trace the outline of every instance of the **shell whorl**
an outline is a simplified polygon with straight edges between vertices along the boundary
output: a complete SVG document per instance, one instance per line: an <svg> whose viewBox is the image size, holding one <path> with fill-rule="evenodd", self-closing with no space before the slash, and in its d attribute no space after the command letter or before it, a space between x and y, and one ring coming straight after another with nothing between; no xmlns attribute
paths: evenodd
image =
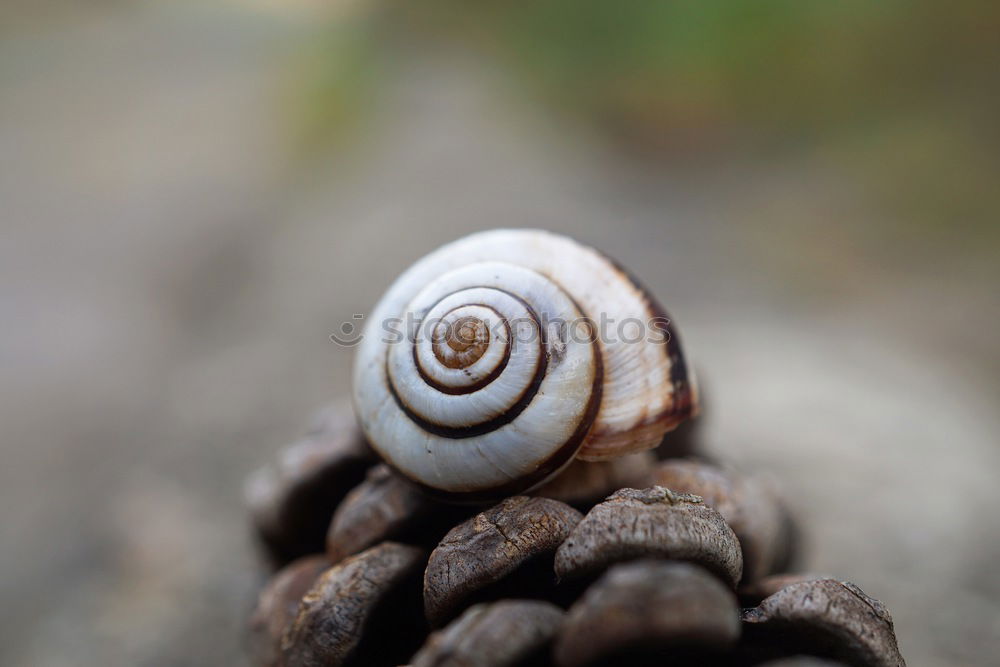
<svg viewBox="0 0 1000 667"><path fill-rule="evenodd" d="M595 324L599 316L642 321L665 316L640 286L605 256L566 237L535 230L498 230L475 234L445 246L418 261L393 283L369 318L354 364L354 401L361 425L374 448L398 471L429 490L475 499L522 491L544 482L576 457L597 461L656 446L665 433L691 413L695 398L677 340L664 321L661 340L623 341L602 339Z"/></svg>

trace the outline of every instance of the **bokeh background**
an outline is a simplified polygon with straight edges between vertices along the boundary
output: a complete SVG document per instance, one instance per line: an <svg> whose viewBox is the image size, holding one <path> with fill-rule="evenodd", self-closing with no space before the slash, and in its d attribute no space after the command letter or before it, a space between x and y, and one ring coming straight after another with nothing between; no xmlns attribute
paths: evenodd
<svg viewBox="0 0 1000 667"><path fill-rule="evenodd" d="M300 433L313 410L346 393L351 354L327 338L346 320L367 310L399 271L432 248L475 229L537 225L570 234L602 248L633 270L668 305L708 394L701 434L709 452L775 477L803 522L808 568L853 580L892 608L903 653L913 665L986 665L1000 653L1000 554L998 282L1000 275L1000 5L990 2L767 0L460 2L453 0L34 1L0 4L0 296L3 314L0 389L0 664L9 665L240 665L243 622L260 579L242 503L242 479Z"/></svg>

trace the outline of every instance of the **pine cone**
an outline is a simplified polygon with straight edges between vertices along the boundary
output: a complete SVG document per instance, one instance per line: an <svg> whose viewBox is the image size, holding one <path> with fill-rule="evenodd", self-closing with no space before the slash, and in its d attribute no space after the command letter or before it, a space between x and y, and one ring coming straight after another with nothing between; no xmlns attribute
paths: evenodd
<svg viewBox="0 0 1000 667"><path fill-rule="evenodd" d="M455 506L426 496L373 457L347 413L333 410L307 439L286 450L277 469L258 474L247 486L256 532L270 563L282 566L264 588L250 622L250 650L256 664L273 666L392 665L476 667L650 664L810 666L833 665L902 666L890 615L883 605L846 581L786 572L795 555L795 530L788 511L773 487L757 478L695 459L657 459L649 452L603 463L574 462L564 473L532 494L509 497L491 506Z"/></svg>

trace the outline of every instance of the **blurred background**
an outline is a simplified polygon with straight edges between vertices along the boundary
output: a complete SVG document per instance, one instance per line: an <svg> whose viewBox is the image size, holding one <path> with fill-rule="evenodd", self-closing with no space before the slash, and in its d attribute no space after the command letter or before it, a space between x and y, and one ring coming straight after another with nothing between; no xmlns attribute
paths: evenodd
<svg viewBox="0 0 1000 667"><path fill-rule="evenodd" d="M903 653L912 665L986 665L1000 653L999 487L1000 309L1000 4L986 2L766 0L461 2L449 0L38 1L0 4L0 295L3 313L0 389L0 664L16 666L241 664L242 626L260 579L242 500L242 479L302 432L313 410L346 393L351 354L327 338L355 313L365 313L399 271L426 252L469 231L499 226L536 226L564 232L608 251L647 283L675 317L707 393L702 432L708 452L776 478L803 523L808 569L850 579L891 607Z"/></svg>

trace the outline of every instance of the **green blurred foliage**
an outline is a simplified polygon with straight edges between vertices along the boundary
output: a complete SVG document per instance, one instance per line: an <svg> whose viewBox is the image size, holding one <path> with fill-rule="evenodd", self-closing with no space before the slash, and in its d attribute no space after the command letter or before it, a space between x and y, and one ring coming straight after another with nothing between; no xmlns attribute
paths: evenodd
<svg viewBox="0 0 1000 667"><path fill-rule="evenodd" d="M957 222L978 232L995 233L1000 203L996 181L1000 171L1000 139L996 124L1000 107L1000 3L978 0L948 3L925 0L673 0L546 0L472 3L455 0L383 0L368 8L378 15L378 38L385 47L401 37L434 46L442 42L481 52L505 64L526 92L561 112L593 126L632 149L670 159L779 150L806 151L844 171L887 210L934 230Z"/></svg>
<svg viewBox="0 0 1000 667"><path fill-rule="evenodd" d="M329 20L299 45L288 70L295 73L289 87L291 126L295 128L294 147L298 154L307 158L317 157L333 146L340 148L358 135L357 131L374 105L374 96L382 65L376 29L371 16L364 13L350 13Z"/></svg>

